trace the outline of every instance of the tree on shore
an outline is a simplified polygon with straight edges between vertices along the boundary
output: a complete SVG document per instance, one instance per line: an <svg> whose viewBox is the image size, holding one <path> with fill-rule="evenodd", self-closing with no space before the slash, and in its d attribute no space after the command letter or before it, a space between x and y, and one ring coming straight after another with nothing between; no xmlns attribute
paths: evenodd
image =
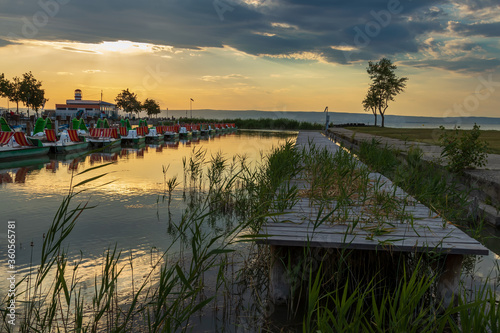
<svg viewBox="0 0 500 333"><path fill-rule="evenodd" d="M379 102L379 98L377 93L374 89L370 88L367 93L366 97L365 98L362 102L363 107L365 111L371 111L374 115L375 119L374 124L374 126L377 126L377 115Z"/></svg>
<svg viewBox="0 0 500 333"><path fill-rule="evenodd" d="M137 112L137 116L141 110L142 112L142 106L135 93L129 91L128 87L126 90L122 90L122 91L115 99L116 102L118 107L125 111L124 112L128 113Z"/></svg>
<svg viewBox="0 0 500 333"><path fill-rule="evenodd" d="M19 77L14 77L10 83L9 81L8 90L8 97L9 101L16 103L16 111L19 112L19 104L22 100L21 87L21 81Z"/></svg>
<svg viewBox="0 0 500 333"><path fill-rule="evenodd" d="M22 75L22 79L18 77L14 77L11 81L7 80L2 72L0 76L0 97L5 97L9 99L9 101L16 103L16 109L19 113L19 102L21 102L28 107L28 116L29 114L29 107L36 111L43 106L46 101L45 96L45 91L41 87L43 82L36 80L31 71Z"/></svg>
<svg viewBox="0 0 500 333"><path fill-rule="evenodd" d="M43 106L46 101L45 96L45 91L41 87L43 82L36 80L36 79L31 72L23 74L23 79L20 83L20 94L21 100L28 108L28 117L29 115L29 107L36 111Z"/></svg>
<svg viewBox="0 0 500 333"><path fill-rule="evenodd" d="M148 97L142 105L142 109L146 112L148 116L155 115L159 114L161 112L160 109L160 105L153 99L149 99Z"/></svg>
<svg viewBox="0 0 500 333"><path fill-rule="evenodd" d="M0 97L7 98L9 94L9 87L10 83L8 79L5 78L4 73L0 74Z"/></svg>
<svg viewBox="0 0 500 333"><path fill-rule="evenodd" d="M397 68L388 58L383 58L378 62L372 63L374 62L369 61L367 69L367 73L368 73L372 82L369 89L368 95L373 94L377 97L373 101L381 116L382 120L381 126L384 127L385 123L384 117L390 101L394 101L395 96L403 91L406 86L407 77L398 78L394 72Z"/></svg>

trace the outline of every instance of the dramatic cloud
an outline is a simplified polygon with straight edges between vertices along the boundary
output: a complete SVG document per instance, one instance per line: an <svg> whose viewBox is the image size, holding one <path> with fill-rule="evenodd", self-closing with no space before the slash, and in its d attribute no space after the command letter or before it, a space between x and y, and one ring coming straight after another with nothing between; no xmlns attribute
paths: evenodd
<svg viewBox="0 0 500 333"><path fill-rule="evenodd" d="M474 74L474 73L491 71L500 68L500 60L496 59L483 59L468 57L465 57L452 60L435 60L413 61L407 61L403 64L421 68L434 68L447 70L462 73Z"/></svg>
<svg viewBox="0 0 500 333"><path fill-rule="evenodd" d="M483 23L465 24L457 22L450 22L450 27L449 25L450 30L458 34L468 36L472 36L479 35L477 36L496 37L500 37L500 22L488 23Z"/></svg>
<svg viewBox="0 0 500 333"><path fill-rule="evenodd" d="M89 0L85 1L57 0L42 0L38 1L0 1L0 47L17 40L66 41L96 44L105 42L122 41L184 49L200 50L211 47L230 47L251 55L349 64L359 61L374 60L386 55L401 61L408 56L420 58L419 51L430 48L424 41L435 36L445 36L461 39L465 36L499 37L500 22L494 21L500 11L498 1L471 1L423 0L419 1L403 0L364 0L352 2L342 1L312 0L149 0L142 1L122 0ZM476 41L471 42L467 59L483 59L486 48L472 46ZM490 49L488 57L494 58L498 49ZM476 11L481 22L473 21ZM87 52L83 47L72 51ZM436 59L424 58L423 63ZM471 63L471 68L480 68Z"/></svg>
<svg viewBox="0 0 500 333"><path fill-rule="evenodd" d="M12 45L13 43L11 42L0 38L0 47L3 47L8 45Z"/></svg>

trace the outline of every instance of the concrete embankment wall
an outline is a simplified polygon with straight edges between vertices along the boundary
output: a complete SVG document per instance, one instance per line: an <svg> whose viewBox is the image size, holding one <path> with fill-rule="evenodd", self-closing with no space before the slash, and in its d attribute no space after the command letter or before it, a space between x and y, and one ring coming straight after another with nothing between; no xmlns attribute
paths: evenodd
<svg viewBox="0 0 500 333"><path fill-rule="evenodd" d="M488 163L485 168L465 171L462 175L455 175L454 180L461 184L464 189L470 192L469 196L470 200L469 212L475 218L483 217L487 223L500 228L500 155L490 154ZM423 160L439 167L445 168L446 163L440 159L442 149L438 146L422 143L405 141L358 133L342 128L333 128L328 130L327 135L341 143L347 148L354 152L358 151L362 141L370 141L374 138L383 144L401 151L399 157L403 162L408 150L411 146L417 146L423 150Z"/></svg>

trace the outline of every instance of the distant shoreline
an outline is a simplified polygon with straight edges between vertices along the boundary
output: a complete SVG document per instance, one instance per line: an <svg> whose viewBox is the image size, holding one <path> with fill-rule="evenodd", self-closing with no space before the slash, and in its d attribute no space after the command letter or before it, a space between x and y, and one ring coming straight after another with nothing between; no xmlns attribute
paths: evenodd
<svg viewBox="0 0 500 333"><path fill-rule="evenodd" d="M481 126L481 129L500 130L500 118L490 117L449 117L403 116L387 114L385 118L385 124L387 127L406 128L439 128L441 125L447 128L453 128L455 125L465 129L471 128L476 123ZM300 111L265 111L249 110L245 111L239 110L206 110L192 110L193 117L199 118L200 117L212 119L251 119L270 118L274 119L285 118L292 120L324 124L327 116L324 112ZM374 116L370 113L352 113L329 111L330 122L334 124L363 123L366 125L374 125ZM186 117L186 110L168 110L168 116L182 117ZM167 117L167 111L162 111L159 116L163 117ZM381 119L378 115L377 125L381 123ZM188 117L192 113L189 110Z"/></svg>
<svg viewBox="0 0 500 333"><path fill-rule="evenodd" d="M385 123L386 127L400 128L438 128L441 126L451 129L458 125L463 129L471 129L476 122L481 128L481 130L500 130L500 117L483 117L479 116L459 117L445 117L411 116L392 115L390 113L385 116ZM202 109L193 109L192 114L193 118L216 119L222 121L240 119L244 120L251 119L285 119L303 122L325 124L326 117L326 113L321 111L272 111L250 110L224 110ZM330 119L330 123L334 125L356 123L362 123L368 126L374 126L374 116L370 113L353 113L330 111L328 114ZM164 110L157 116L160 118L169 118L173 116L177 119L191 116L191 110ZM139 118L145 118L147 113L141 112ZM377 124L381 124L381 119L378 115Z"/></svg>
<svg viewBox="0 0 500 333"><path fill-rule="evenodd" d="M192 109L193 117L202 115L203 114L235 114L239 113L240 116L245 115L253 115L262 114L264 118L280 118L280 115L302 115L307 114L322 115L324 119L325 111L299 111L255 110L228 110L206 109ZM396 118L403 118L416 119L413 121L407 121L407 123L415 122L416 123L422 123L422 120L429 119L458 120L456 119L471 120L491 119L500 123L500 117L486 116L447 117L420 116L398 115L389 113L386 115L386 119L395 117ZM369 117L373 123L374 116L371 113L347 112L334 111L330 110L329 113L331 117L339 116L342 117L351 117L355 118L362 117ZM177 109L175 110L161 110L160 117L164 117L168 112L169 116L173 115L181 117L185 117L187 112L189 118L191 112L190 110L182 109ZM19 108L20 113L27 113L27 108ZM0 107L0 111L7 111L7 108ZM16 112L16 108L11 107L10 110ZM30 109L30 114L34 114L34 111ZM141 113L141 117L145 117L145 113ZM46 111L55 111L52 109L46 109Z"/></svg>
<svg viewBox="0 0 500 333"><path fill-rule="evenodd" d="M274 114L278 115L283 114L305 114L303 113L325 114L325 111L280 111L258 110L228 110L206 109L193 109L192 111L194 117L194 113L202 112L203 113L212 113L210 112L219 113L253 113ZM429 118L452 119L457 119L459 118L463 119L486 118L498 120L500 123L500 117L482 116L453 117L443 117L421 116L397 115L388 113L385 117L398 117L421 118ZM362 116L368 116L374 118L373 114L369 113L347 112L329 111L329 115L339 115ZM168 110L169 113L184 113L188 112L188 116L191 111L184 109L177 110ZM168 111L166 110L161 110L161 114Z"/></svg>

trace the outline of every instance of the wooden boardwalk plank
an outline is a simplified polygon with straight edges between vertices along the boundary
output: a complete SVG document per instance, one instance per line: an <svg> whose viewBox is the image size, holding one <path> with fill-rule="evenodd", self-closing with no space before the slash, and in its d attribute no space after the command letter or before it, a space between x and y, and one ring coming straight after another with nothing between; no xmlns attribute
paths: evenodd
<svg viewBox="0 0 500 333"><path fill-rule="evenodd" d="M381 241L361 242L356 241L356 236L350 235L345 236L338 235L334 238L323 235L317 235L308 238L307 235L298 235L292 236L280 235L279 238L271 237L265 242L271 245L301 247L308 246L312 247L331 248L342 248L356 250L374 250L378 251L382 250L389 251L418 252L457 254L486 255L489 252L479 249L477 244L469 244L465 243L449 242L445 240L429 240L423 239L419 242L402 241L391 239L386 240L385 242Z"/></svg>

